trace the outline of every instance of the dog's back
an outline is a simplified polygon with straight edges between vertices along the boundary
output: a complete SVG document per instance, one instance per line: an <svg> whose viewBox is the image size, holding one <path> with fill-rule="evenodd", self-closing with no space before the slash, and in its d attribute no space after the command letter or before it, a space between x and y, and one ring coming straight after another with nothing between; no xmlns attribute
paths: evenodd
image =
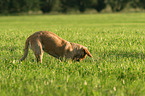
<svg viewBox="0 0 145 96"><path fill-rule="evenodd" d="M55 34L51 32L45 31L40 31L39 33L40 37L37 37L41 39L42 47L43 45L43 50L49 54L53 55L55 57L59 58L61 56L65 55L65 47L69 45L70 43L67 41L61 38Z"/></svg>

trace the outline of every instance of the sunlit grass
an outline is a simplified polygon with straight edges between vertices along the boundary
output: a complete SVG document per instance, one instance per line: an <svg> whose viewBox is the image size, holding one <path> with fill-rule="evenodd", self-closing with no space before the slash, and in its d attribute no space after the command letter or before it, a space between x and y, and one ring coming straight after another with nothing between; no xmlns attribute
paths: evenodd
<svg viewBox="0 0 145 96"><path fill-rule="evenodd" d="M63 95L72 96L85 95L108 96L112 95L123 96L140 96L145 94L145 85L144 81L145 77L145 71L144 58L145 54L144 50L145 46L145 18L144 20L145 14L143 13L132 13L128 14L105 14L83 15L61 15L19 16L4 16L0 17L0 74L0 93L2 96L15 95L27 95L31 96L40 95L46 96L53 95ZM35 32L40 30L44 30L51 31L55 33L59 36L68 41L78 43L86 46L93 56L94 58L92 59L88 57L82 62L61 62L45 53L43 57L43 63L38 65L34 59L33 52L30 50L29 54L25 62L19 62L19 59L23 56L24 43L28 36Z"/></svg>

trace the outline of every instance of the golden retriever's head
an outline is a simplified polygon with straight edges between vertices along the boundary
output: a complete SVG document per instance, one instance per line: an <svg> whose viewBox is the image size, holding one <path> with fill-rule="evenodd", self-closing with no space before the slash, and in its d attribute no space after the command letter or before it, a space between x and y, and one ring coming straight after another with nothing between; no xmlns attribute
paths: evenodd
<svg viewBox="0 0 145 96"><path fill-rule="evenodd" d="M74 61L81 61L86 58L87 55L92 58L93 58L93 57L86 47L82 46L84 47L82 47L79 49L77 49L77 51L73 58Z"/></svg>

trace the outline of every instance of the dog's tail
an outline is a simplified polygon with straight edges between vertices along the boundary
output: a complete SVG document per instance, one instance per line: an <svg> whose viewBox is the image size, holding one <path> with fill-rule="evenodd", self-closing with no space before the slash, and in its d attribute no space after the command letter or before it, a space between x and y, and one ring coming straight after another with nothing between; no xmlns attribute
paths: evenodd
<svg viewBox="0 0 145 96"><path fill-rule="evenodd" d="M25 43L24 55L23 56L20 60L21 61L25 60L26 56L27 57L29 49L29 40L27 39Z"/></svg>

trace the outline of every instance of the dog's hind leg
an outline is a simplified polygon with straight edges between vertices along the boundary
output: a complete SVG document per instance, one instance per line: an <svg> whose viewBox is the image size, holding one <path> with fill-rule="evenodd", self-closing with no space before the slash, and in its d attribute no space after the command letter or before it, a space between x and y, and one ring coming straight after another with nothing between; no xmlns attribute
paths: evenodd
<svg viewBox="0 0 145 96"><path fill-rule="evenodd" d="M42 45L40 41L36 39L37 40L30 41L32 42L31 45L31 49L32 49L37 60L37 62L41 61L39 62L42 63L43 53Z"/></svg>

